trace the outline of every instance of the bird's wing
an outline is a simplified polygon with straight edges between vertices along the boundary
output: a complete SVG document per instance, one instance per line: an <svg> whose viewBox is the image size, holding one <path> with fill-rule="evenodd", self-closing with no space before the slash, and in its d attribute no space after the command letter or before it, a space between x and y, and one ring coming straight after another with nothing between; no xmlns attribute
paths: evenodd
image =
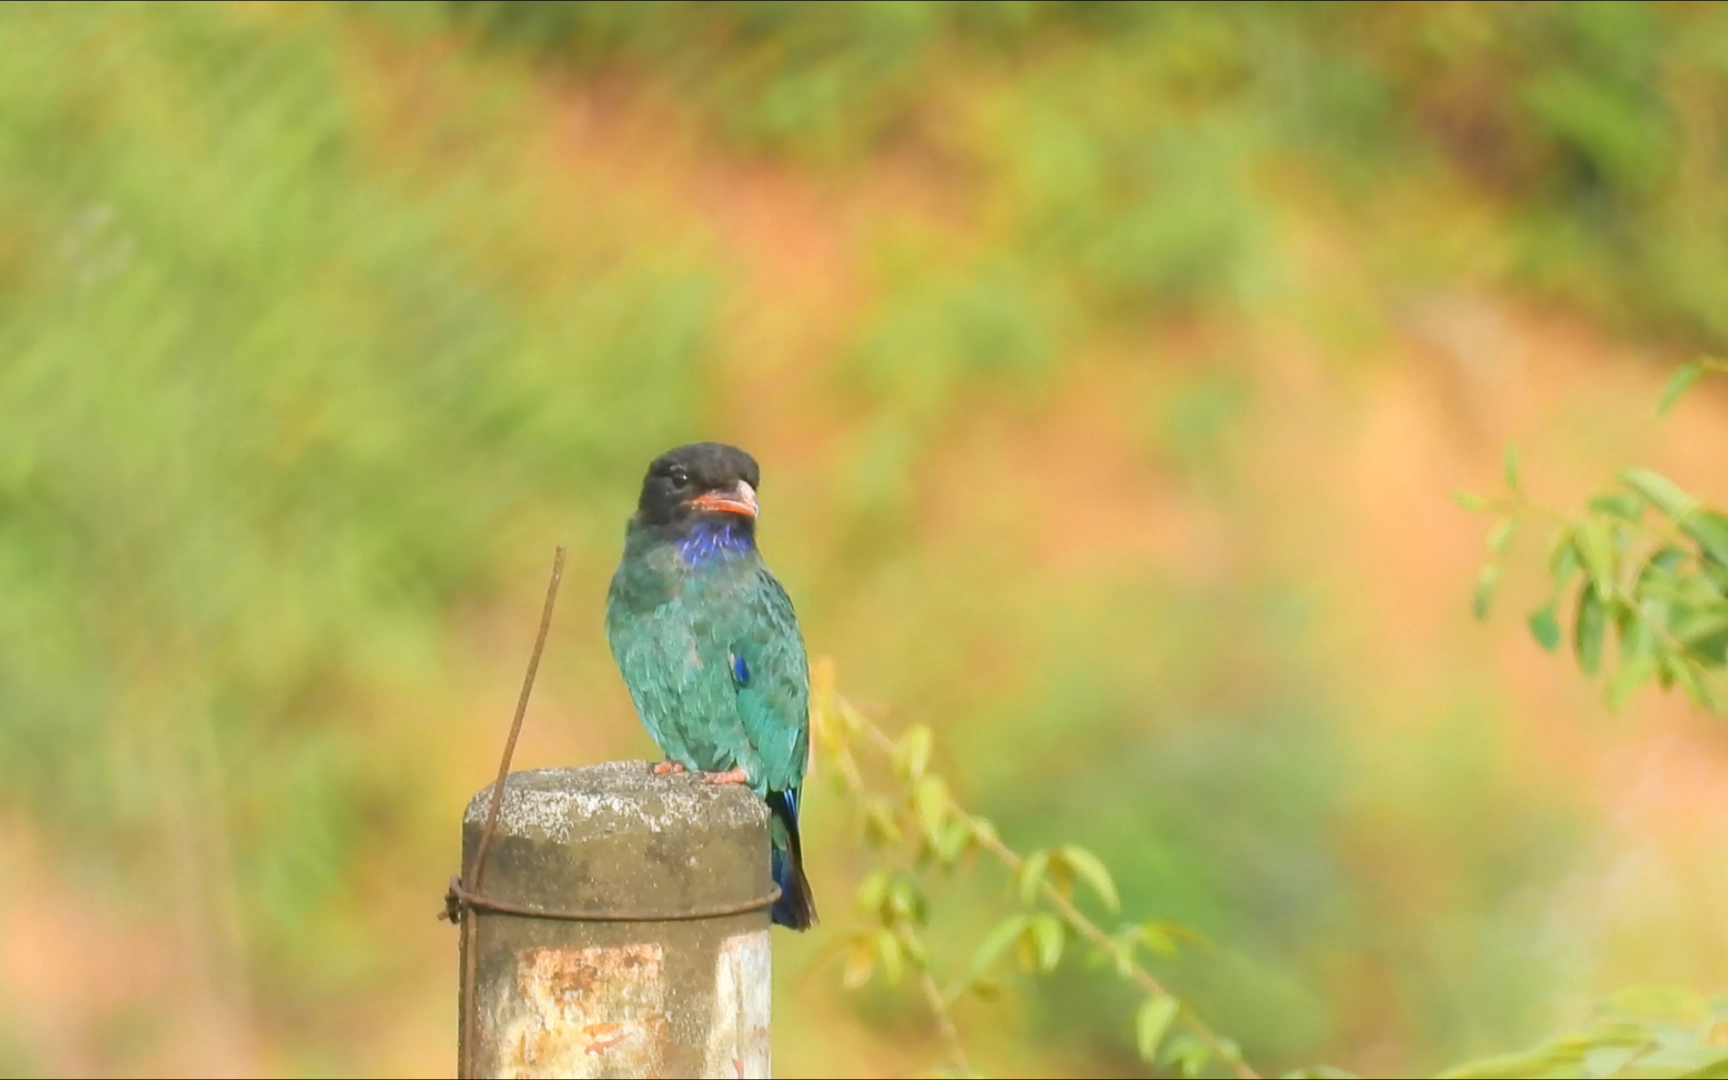
<svg viewBox="0 0 1728 1080"><path fill-rule="evenodd" d="M608 641L643 725L667 758L698 770L715 768L700 743L707 717L723 699L705 660L702 645L694 633L688 613L677 600L637 610L621 599L615 589L609 600L606 624Z"/></svg>
<svg viewBox="0 0 1728 1080"><path fill-rule="evenodd" d="M743 666L733 661L739 719L752 749L761 762L763 775L757 781L769 790L795 789L801 784L806 768L809 733L809 678L805 648L791 600L766 567L758 568L742 594L731 649Z"/></svg>

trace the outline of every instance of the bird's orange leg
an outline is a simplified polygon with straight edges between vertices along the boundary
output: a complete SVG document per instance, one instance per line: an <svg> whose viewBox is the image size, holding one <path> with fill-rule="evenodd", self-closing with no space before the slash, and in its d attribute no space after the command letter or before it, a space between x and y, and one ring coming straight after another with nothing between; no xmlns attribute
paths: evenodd
<svg viewBox="0 0 1728 1080"><path fill-rule="evenodd" d="M703 781L710 784L742 784L748 782L747 774L738 766L724 772L711 772L702 774Z"/></svg>
<svg viewBox="0 0 1728 1080"><path fill-rule="evenodd" d="M681 773L686 771L685 766L675 761L668 760L655 764L652 768L653 775L661 775Z"/></svg>

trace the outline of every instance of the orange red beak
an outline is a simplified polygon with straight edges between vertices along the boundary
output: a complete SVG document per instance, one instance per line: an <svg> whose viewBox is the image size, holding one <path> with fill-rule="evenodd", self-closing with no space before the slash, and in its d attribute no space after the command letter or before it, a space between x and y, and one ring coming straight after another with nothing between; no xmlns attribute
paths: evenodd
<svg viewBox="0 0 1728 1080"><path fill-rule="evenodd" d="M758 505L754 490L749 483L741 481L730 491L709 491L690 500L690 505L705 512L731 513L753 518L757 517Z"/></svg>

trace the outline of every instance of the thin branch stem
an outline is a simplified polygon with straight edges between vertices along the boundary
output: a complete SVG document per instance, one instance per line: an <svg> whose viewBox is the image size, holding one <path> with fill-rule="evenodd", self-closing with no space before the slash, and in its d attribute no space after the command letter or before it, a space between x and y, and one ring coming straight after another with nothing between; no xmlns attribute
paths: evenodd
<svg viewBox="0 0 1728 1080"><path fill-rule="evenodd" d="M919 985L939 1036L945 1045L951 1064L961 1073L970 1075L972 1070L962 1041L952 1018L948 1002L927 967L920 967ZM845 742L836 742L835 758L851 795L860 800L868 794L868 787L860 768Z"/></svg>
<svg viewBox="0 0 1728 1080"><path fill-rule="evenodd" d="M920 970L919 985L937 1027L938 1032L945 1044L952 1063L960 1072L970 1075L972 1070L965 1049L951 1015L949 1005L932 974L926 967Z"/></svg>
<svg viewBox="0 0 1728 1080"><path fill-rule="evenodd" d="M1116 942L1049 881L1040 884L1040 894L1064 922L1092 944L1112 954L1120 951ZM1012 875L1017 874L1026 859L1002 841L981 818L969 812L949 793L946 800L949 813L966 823L979 847L990 852ZM1259 1075L1241 1057L1239 1049L1208 1027L1184 1002L1182 1018L1188 1028L1220 1059L1227 1062L1240 1080L1259 1080ZM875 748L891 756L896 745L891 737L836 695L831 696L836 709L845 716L845 725L863 733ZM1148 994L1180 1000L1141 964L1129 956L1126 965L1128 977ZM854 794L863 794L867 789L862 774L845 741L836 740L836 760ZM949 1023L944 999L926 971L926 997L940 1024Z"/></svg>

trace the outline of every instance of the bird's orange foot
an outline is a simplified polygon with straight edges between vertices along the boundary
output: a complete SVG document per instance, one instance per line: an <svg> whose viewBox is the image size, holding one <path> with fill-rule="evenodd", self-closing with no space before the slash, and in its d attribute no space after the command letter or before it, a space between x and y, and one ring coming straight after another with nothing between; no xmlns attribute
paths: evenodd
<svg viewBox="0 0 1728 1080"><path fill-rule="evenodd" d="M745 771L738 767L722 772L710 772L702 774L703 782L711 784L741 784L749 782Z"/></svg>
<svg viewBox="0 0 1728 1080"><path fill-rule="evenodd" d="M681 773L686 771L684 766L677 762L668 760L655 764L652 768L653 775L663 775Z"/></svg>

